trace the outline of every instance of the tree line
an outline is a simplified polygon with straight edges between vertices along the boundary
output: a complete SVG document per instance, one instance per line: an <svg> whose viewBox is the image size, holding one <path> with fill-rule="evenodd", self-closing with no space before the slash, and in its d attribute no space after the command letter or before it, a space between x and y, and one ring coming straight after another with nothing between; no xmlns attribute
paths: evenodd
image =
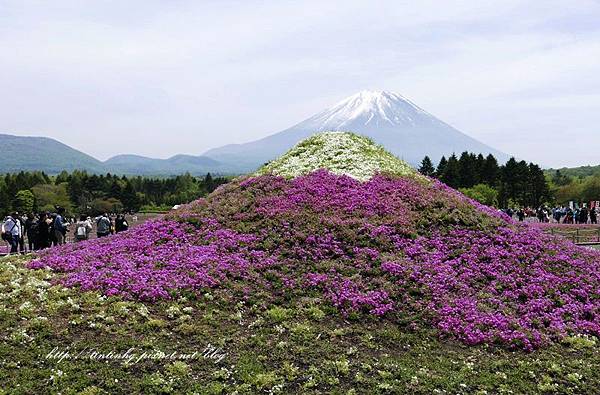
<svg viewBox="0 0 600 395"><path fill-rule="evenodd" d="M573 169L553 170L547 172L547 176L550 181L550 187L553 194L559 202L570 202L568 201L581 202L600 201L600 167L591 167L587 166L584 168L596 170L588 173Z"/></svg>
<svg viewBox="0 0 600 395"><path fill-rule="evenodd" d="M481 154L477 155L473 153L463 152L459 157L454 154L447 158L443 156L435 167L428 155L424 158L419 169L422 174L436 178L448 185L461 191L485 204L501 207L538 207L553 200L548 182L540 165L523 161L517 161L514 157L509 159L504 165L500 165L495 157L491 153L485 157Z"/></svg>
<svg viewBox="0 0 600 395"><path fill-rule="evenodd" d="M210 173L201 178L186 174L170 178L159 178L118 176L110 173L104 175L90 174L84 171L63 172L55 176L50 176L41 171L11 173L0 177L0 214L3 216L11 212L53 212L56 206L64 207L70 214L85 214L95 215L105 212L137 212L141 210L165 210L177 204L186 203L206 195L229 179L221 177L212 177Z"/></svg>

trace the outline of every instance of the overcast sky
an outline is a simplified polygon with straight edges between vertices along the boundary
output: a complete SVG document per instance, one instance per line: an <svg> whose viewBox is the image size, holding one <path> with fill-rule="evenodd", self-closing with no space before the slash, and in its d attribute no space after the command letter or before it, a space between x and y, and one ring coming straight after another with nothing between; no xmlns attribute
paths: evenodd
<svg viewBox="0 0 600 395"><path fill-rule="evenodd" d="M349 1L185 1L171 0L61 1L0 0L0 133L50 136L101 159L123 152L163 158L178 153L201 154L207 149L233 142L247 142L282 130L365 88L395 91L458 129L498 149L547 166L600 164L600 1L593 0Z"/></svg>

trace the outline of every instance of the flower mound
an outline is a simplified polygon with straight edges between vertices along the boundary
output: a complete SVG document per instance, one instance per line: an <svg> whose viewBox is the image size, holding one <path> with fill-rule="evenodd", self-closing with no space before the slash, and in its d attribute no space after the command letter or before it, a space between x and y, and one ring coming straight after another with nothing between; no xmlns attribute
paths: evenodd
<svg viewBox="0 0 600 395"><path fill-rule="evenodd" d="M493 210L479 205L440 183L417 179L378 175L365 182L321 170L295 179L267 175L239 180L220 188L207 199L194 202L166 218L147 223L118 236L65 246L44 252L30 267L48 266L62 273L63 284L131 298L154 300L183 294L200 296L209 289L218 290L218 295L232 301L244 300L249 303L276 304L308 297L333 306L350 319L367 315L393 320L400 325L436 327L442 335L458 339L468 344L495 343L530 350L572 334L600 335L600 254L547 235L534 228L517 225Z"/></svg>
<svg viewBox="0 0 600 395"><path fill-rule="evenodd" d="M256 175L272 174L290 178L308 174L318 169L326 169L335 174L346 175L364 182L377 173L385 173L403 176L420 177L416 171L405 162L399 159L366 137L348 132L322 132L302 141L278 159L267 164L257 171Z"/></svg>

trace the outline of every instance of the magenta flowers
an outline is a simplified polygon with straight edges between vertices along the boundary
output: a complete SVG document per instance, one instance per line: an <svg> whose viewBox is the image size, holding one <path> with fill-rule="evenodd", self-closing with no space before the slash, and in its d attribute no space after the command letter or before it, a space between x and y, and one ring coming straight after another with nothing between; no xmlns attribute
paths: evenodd
<svg viewBox="0 0 600 395"><path fill-rule="evenodd" d="M169 298L182 293L200 294L214 287L234 298L251 298L271 303L309 296L335 307L344 315L367 314L404 323L414 321L435 327L444 335L456 338L468 344L495 343L527 349L535 348L570 334L600 334L600 254L545 235L538 230L515 224L494 210L477 204L440 183L379 175L363 183L347 177L319 171L291 180L270 176L250 178L223 186L209 197L186 206L166 218L146 223L124 234L48 250L30 265L35 268L47 266L63 274L60 281L65 285L98 290L106 294L146 300Z"/></svg>

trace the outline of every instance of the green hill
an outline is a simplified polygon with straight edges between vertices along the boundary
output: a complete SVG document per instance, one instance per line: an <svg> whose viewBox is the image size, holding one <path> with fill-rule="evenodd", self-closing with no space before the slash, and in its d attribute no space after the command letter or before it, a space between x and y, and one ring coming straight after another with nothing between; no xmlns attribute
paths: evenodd
<svg viewBox="0 0 600 395"><path fill-rule="evenodd" d="M212 159L204 156L177 155L167 159L150 158L136 155L118 155L104 162L51 138L41 137L17 136L5 134L0 134L0 146L4 154L0 159L0 173L10 173L22 171L42 171L48 174L57 174L64 170L70 172L74 170L84 170L90 173L105 173L154 176L169 176L187 173L195 175L203 175L209 172L215 174L232 174L231 169Z"/></svg>
<svg viewBox="0 0 600 395"><path fill-rule="evenodd" d="M104 164L111 173L123 174L165 176L181 174L186 172L195 175L204 175L208 172L222 174L225 169L221 169L220 163L208 157L187 155L177 155L167 159L158 159L135 155L118 155L107 160Z"/></svg>
<svg viewBox="0 0 600 395"><path fill-rule="evenodd" d="M0 146L3 154L0 160L0 172L37 171L43 171L50 174L57 174L64 170L69 171L83 169L92 172L105 172L105 167L102 162L82 152L72 148L56 140L50 138L42 137L17 136L5 134L0 134Z"/></svg>
<svg viewBox="0 0 600 395"><path fill-rule="evenodd" d="M584 178L590 176L600 175L600 165L593 166L589 165L583 166L570 168L566 168L566 167L554 169L555 168L547 169L545 172L551 176L554 175L558 169L563 176L578 178Z"/></svg>

